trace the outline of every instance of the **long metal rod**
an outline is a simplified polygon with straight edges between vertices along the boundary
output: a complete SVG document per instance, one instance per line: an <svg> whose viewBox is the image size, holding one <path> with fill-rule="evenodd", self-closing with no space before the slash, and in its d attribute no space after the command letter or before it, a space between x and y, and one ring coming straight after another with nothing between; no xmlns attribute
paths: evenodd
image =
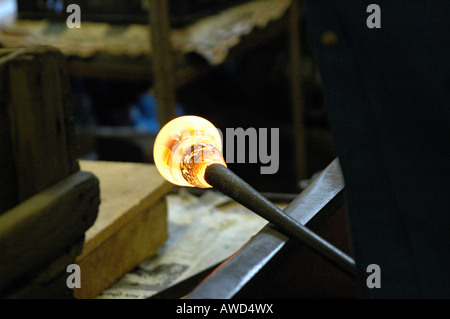
<svg viewBox="0 0 450 319"><path fill-rule="evenodd" d="M350 276L355 278L355 262L351 257L332 245L281 210L238 176L226 167L219 164L214 164L207 167L204 177L207 182L216 189L252 211L274 225L279 231L287 236L305 244Z"/></svg>

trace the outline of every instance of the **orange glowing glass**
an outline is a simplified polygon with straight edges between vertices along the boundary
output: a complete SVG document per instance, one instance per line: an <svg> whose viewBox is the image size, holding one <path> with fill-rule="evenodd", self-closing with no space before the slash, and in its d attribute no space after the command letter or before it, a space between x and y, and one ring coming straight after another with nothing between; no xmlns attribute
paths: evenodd
<svg viewBox="0 0 450 319"><path fill-rule="evenodd" d="M222 153L222 141L220 133L214 125L205 119L197 116L183 116L174 119L165 125L158 134L155 141L153 153L155 165L162 176L175 185L184 186L193 186L203 188L207 188L212 187L204 180L204 174L207 167L212 164L220 164L226 166Z"/></svg>

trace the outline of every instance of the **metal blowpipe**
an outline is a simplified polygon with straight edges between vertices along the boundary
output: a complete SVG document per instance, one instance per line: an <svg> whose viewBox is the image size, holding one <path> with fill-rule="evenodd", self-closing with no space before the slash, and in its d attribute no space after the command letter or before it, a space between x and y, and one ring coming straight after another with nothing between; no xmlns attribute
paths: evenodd
<svg viewBox="0 0 450 319"><path fill-rule="evenodd" d="M271 223L275 228L285 235L306 245L351 277L355 277L355 263L352 258L313 232L284 212L229 169L227 167L222 155L222 148L221 137L217 129L208 121L202 118L194 116L183 116L173 120L164 126L155 140L154 155L155 164L161 175L174 184L182 186L191 186L204 188L213 187Z"/></svg>

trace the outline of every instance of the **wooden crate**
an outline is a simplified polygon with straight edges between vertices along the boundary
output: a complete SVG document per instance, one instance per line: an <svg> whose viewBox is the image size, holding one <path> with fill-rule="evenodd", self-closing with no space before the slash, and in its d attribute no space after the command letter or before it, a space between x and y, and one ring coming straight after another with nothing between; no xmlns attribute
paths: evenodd
<svg viewBox="0 0 450 319"><path fill-rule="evenodd" d="M71 94L63 55L56 49L40 46L14 49L0 49L0 251L0 297L33 298L43 298L61 295L67 291L66 279L68 275L66 268L82 250L85 232L94 222L98 213L99 199L99 191L98 180L92 173L80 171L76 158L77 150L74 125L72 117Z"/></svg>

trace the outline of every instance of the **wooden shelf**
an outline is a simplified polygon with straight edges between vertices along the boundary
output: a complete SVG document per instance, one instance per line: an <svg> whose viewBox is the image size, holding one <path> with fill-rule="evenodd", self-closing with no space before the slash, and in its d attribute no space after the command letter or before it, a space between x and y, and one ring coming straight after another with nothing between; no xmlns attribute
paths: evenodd
<svg viewBox="0 0 450 319"><path fill-rule="evenodd" d="M83 77L137 81L149 81L153 87L158 106L158 119L161 125L175 117L177 89L193 80L214 70L217 66L248 52L260 45L283 34L289 34L291 74L292 109L295 137L295 154L298 170L296 174L299 179L305 178L306 172L305 137L303 119L303 97L301 87L301 54L299 24L301 17L301 0L275 0L251 1L226 10L221 14L199 20L192 25L179 29L171 29L168 8L168 0L149 1L149 26L141 25L130 25L129 30L109 30L115 26L83 22L84 33L92 37L83 42L75 29L62 28L63 32L71 34L59 40L45 38L45 22L33 22L39 24L28 30L41 30L41 35L31 37L29 44L43 43L58 46L66 56L69 74ZM259 22L261 14L254 14L254 4L262 7L261 11L268 15L263 23ZM27 41L18 40L17 36L9 42L13 44L22 44ZM201 37L206 30L206 36L213 34L211 38L203 39ZM11 38L11 34L3 34L3 40ZM250 23L246 20L253 14L254 21ZM205 59L192 59L196 55ZM228 25L227 19L235 24ZM219 41L224 32L223 41ZM123 34L122 39L116 34ZM219 57L214 55L218 52Z"/></svg>

